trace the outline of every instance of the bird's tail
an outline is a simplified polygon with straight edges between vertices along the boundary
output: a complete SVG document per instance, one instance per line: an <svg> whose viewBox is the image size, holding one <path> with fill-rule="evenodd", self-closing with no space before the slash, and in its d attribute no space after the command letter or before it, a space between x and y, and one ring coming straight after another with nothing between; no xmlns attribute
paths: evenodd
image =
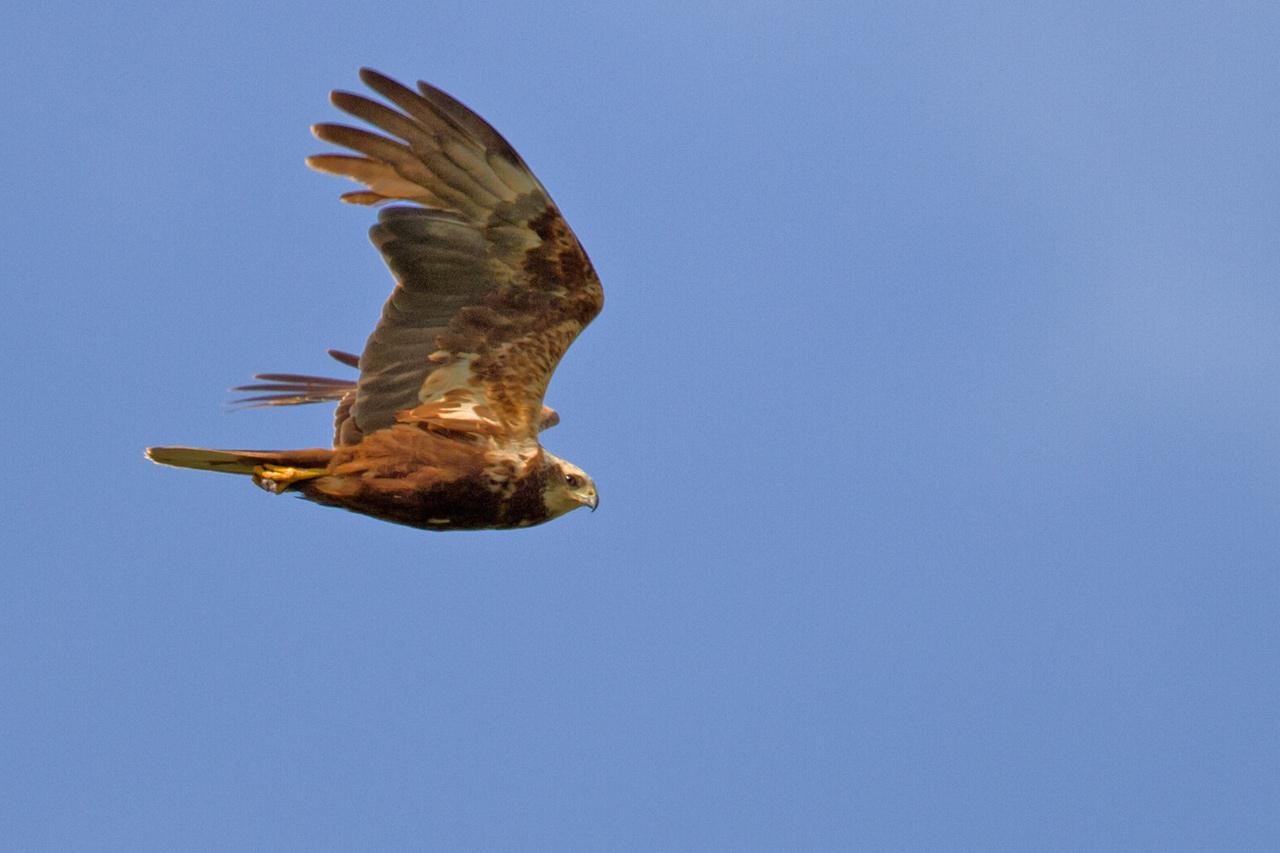
<svg viewBox="0 0 1280 853"><path fill-rule="evenodd" d="M234 474L261 476L264 470L292 469L300 474L305 472L311 476L321 476L334 451L321 448L279 451L220 450L184 447L152 447L146 449L146 457L157 463L169 466Z"/></svg>

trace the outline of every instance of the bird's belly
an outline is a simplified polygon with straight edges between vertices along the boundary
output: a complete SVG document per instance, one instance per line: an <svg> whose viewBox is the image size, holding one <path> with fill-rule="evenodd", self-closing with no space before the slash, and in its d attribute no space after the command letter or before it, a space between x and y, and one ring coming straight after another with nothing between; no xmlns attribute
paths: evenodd
<svg viewBox="0 0 1280 853"><path fill-rule="evenodd" d="M402 481L373 479L338 484L324 482L334 478L322 478L305 484L300 490L306 499L395 523L428 530L468 530L517 528L535 525L549 519L534 477L519 481L501 491L495 490L477 477L416 489Z"/></svg>

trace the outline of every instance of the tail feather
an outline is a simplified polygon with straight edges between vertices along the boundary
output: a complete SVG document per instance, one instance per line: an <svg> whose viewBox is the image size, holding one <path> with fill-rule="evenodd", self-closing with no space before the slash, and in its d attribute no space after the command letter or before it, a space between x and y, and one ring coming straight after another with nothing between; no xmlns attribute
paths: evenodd
<svg viewBox="0 0 1280 853"><path fill-rule="evenodd" d="M332 450L320 448L298 450L272 451L218 450L186 447L153 447L145 449L147 458L159 464L176 467L244 475L253 475L258 467L264 465L284 466L305 469L324 468L333 454Z"/></svg>

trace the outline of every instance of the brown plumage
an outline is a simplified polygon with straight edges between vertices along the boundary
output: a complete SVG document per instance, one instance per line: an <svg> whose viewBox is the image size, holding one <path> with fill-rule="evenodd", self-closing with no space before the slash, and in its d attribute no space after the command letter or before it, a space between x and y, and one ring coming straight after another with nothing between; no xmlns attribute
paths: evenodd
<svg viewBox="0 0 1280 853"><path fill-rule="evenodd" d="M315 155L306 162L316 170L352 178L366 188L342 195L343 201L370 206L396 200L411 203L382 209L370 233L397 282L360 356L329 350L335 359L360 371L355 381L293 374L260 374L258 383L235 389L257 393L237 402L249 406L275 406L337 401L333 448L286 451L228 451L165 447L148 448L147 457L162 464L248 475L269 492L293 492L315 502L425 529L511 528L533 525L598 501L595 485L584 472L541 448L537 432L558 423L558 415L542 403L547 384L563 353L603 306L602 288L588 257L548 194L512 147L483 119L442 91L420 81L417 92L366 68L360 79L393 106L347 92L333 92L332 103L387 135L335 124L314 125L315 136L357 153Z"/></svg>

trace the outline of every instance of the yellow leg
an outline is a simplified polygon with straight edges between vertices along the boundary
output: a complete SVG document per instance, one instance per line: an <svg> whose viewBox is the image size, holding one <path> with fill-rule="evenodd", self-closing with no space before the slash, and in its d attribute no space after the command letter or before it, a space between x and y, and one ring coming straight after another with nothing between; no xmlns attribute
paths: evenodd
<svg viewBox="0 0 1280 853"><path fill-rule="evenodd" d="M278 494L283 492L299 482L324 476L327 469L319 468L297 468L289 466L280 466L268 464L255 465L253 479L255 484L268 491Z"/></svg>

